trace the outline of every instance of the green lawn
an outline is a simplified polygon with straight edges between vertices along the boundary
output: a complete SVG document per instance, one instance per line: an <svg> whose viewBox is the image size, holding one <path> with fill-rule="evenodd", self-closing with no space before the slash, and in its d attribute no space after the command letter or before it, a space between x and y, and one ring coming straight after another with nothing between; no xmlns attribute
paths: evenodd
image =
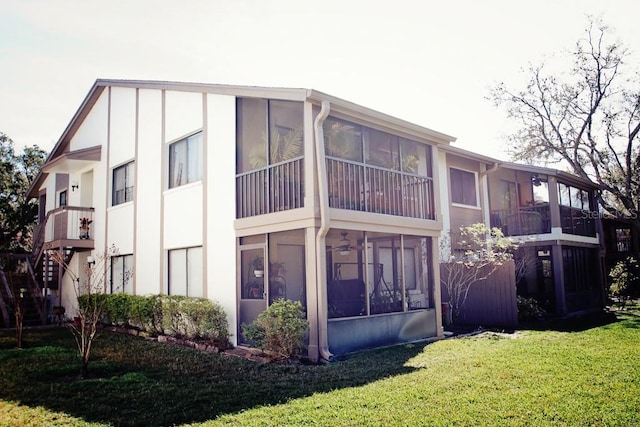
<svg viewBox="0 0 640 427"><path fill-rule="evenodd" d="M48 425L278 425L358 426L367 425L554 425L586 426L591 425L640 425L640 311L617 313L617 321L593 324L571 323L571 331L562 331L550 324L548 330L520 330L510 335L486 333L475 337L450 339L430 344L414 344L361 353L329 365L305 366L262 364L229 356L210 354L124 335L105 333L98 342L90 369L94 379L74 380L78 367L70 333L63 328L26 330L26 350L16 350L12 332L0 332L0 426Z"/></svg>

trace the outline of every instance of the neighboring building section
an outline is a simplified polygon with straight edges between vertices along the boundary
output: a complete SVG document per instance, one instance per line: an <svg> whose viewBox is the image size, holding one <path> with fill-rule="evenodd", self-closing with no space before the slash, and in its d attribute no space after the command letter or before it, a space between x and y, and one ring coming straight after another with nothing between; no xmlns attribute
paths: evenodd
<svg viewBox="0 0 640 427"><path fill-rule="evenodd" d="M449 200L442 199L443 208L447 210L444 229L455 230L475 222L483 222L492 227L497 227L518 242L519 248L515 255L515 266L518 295L535 298L548 312L562 315L603 308L605 303L603 257L603 239L600 221L594 195L598 188L592 182L558 170L504 162L449 146L441 149L441 162L449 171ZM505 300L504 305L516 303ZM455 237L451 246L455 249Z"/></svg>

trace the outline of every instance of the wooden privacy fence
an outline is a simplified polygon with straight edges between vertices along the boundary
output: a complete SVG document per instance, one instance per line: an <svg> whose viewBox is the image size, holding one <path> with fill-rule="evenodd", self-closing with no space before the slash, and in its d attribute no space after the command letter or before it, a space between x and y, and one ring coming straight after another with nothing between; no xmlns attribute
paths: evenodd
<svg viewBox="0 0 640 427"><path fill-rule="evenodd" d="M458 323L471 324L481 326L492 326L513 327L517 326L518 318L515 277L515 265L513 260L509 260L495 270L487 279L476 282L471 287L466 301L457 320ZM441 285L442 303L448 303L447 289ZM440 268L443 275L442 264Z"/></svg>

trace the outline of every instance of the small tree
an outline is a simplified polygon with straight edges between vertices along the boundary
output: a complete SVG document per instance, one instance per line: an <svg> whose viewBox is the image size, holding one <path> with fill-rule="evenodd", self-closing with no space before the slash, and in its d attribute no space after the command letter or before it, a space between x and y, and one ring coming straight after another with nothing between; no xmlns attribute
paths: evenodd
<svg viewBox="0 0 640 427"><path fill-rule="evenodd" d="M631 299L632 293L632 284L639 279L636 273L638 266L638 261L630 256L623 260L618 261L608 275L613 280L609 288L611 296L617 299L621 307L624 308L627 301Z"/></svg>
<svg viewBox="0 0 640 427"><path fill-rule="evenodd" d="M478 223L462 227L458 236L450 233L442 238L440 248L440 281L447 292L454 323L458 319L466 302L469 292L473 285L486 279L504 262L513 258L513 251L518 248L510 238L506 238L499 228L490 228L483 223Z"/></svg>
<svg viewBox="0 0 640 427"><path fill-rule="evenodd" d="M16 332L17 348L22 349L23 347L24 314L25 310L24 300L27 289L23 288L17 289L13 288L14 293L11 304L14 314L16 326Z"/></svg>
<svg viewBox="0 0 640 427"><path fill-rule="evenodd" d="M80 377L84 378L87 373L94 341L98 336L98 325L105 315L107 299L104 294L106 273L112 256L118 255L118 250L112 245L106 252L97 255L88 261L83 267L86 279L82 281L79 275L71 269L65 261L64 253L60 251L49 251L49 256L62 267L71 278L74 284L74 290L79 303L73 321L67 324L74 338L81 361Z"/></svg>

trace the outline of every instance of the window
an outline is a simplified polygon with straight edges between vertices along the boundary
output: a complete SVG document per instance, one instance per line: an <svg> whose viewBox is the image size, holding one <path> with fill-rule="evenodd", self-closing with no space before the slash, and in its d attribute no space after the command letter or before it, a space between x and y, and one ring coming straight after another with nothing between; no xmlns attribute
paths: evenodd
<svg viewBox="0 0 640 427"><path fill-rule="evenodd" d="M388 169L396 170L400 169L399 141L398 137L390 134L373 129L363 128L363 134L365 143L366 157L366 163Z"/></svg>
<svg viewBox="0 0 640 427"><path fill-rule="evenodd" d="M421 144L411 140L400 138L401 160L401 171L416 175L430 177L432 176L431 163L431 147L427 145Z"/></svg>
<svg viewBox="0 0 640 427"><path fill-rule="evenodd" d="M453 168L450 168L451 203L477 207L476 173Z"/></svg>
<svg viewBox="0 0 640 427"><path fill-rule="evenodd" d="M631 230L628 228L616 228L615 232L616 236L616 250L619 252L627 252L631 250Z"/></svg>
<svg viewBox="0 0 640 427"><path fill-rule="evenodd" d="M559 203L560 205L583 210L590 210L590 199L589 192L560 182L558 185Z"/></svg>
<svg viewBox="0 0 640 427"><path fill-rule="evenodd" d="M59 193L59 202L58 206L67 206L68 201L67 198L67 190L64 190Z"/></svg>
<svg viewBox="0 0 640 427"><path fill-rule="evenodd" d="M113 181L112 204L114 206L127 202L133 201L133 192L135 177L135 173L134 162L132 161L113 170Z"/></svg>
<svg viewBox="0 0 640 427"><path fill-rule="evenodd" d="M516 210L520 204L518 198L518 193L516 183L509 181L501 180L500 182L502 189L502 209L511 211L512 210Z"/></svg>
<svg viewBox="0 0 640 427"><path fill-rule="evenodd" d="M203 297L203 280L202 247L190 247L192 248L177 249L169 251L169 273L168 294L173 295L181 295L193 297Z"/></svg>
<svg viewBox="0 0 640 427"><path fill-rule="evenodd" d="M120 293L133 294L133 282L131 279L133 272L133 255L131 254L125 255L115 256L111 258L111 273L110 277L111 293Z"/></svg>
<svg viewBox="0 0 640 427"><path fill-rule="evenodd" d="M396 171L400 171L415 175L432 177L431 162L431 147L426 145L385 132L329 116L323 124L325 153L329 157L356 162Z"/></svg>
<svg viewBox="0 0 640 427"><path fill-rule="evenodd" d="M271 165L292 161L297 158L303 156L303 140L304 118L303 104L299 102L244 98L238 98L237 103L237 143L236 170L238 174L264 168Z"/></svg>
<svg viewBox="0 0 640 427"><path fill-rule="evenodd" d="M325 120L323 127L324 133L325 151L326 155L332 157L359 162L363 162L362 143L362 127L359 125L330 117Z"/></svg>
<svg viewBox="0 0 640 427"><path fill-rule="evenodd" d="M173 188L202 180L202 131L189 137L171 144L169 148L169 188Z"/></svg>

